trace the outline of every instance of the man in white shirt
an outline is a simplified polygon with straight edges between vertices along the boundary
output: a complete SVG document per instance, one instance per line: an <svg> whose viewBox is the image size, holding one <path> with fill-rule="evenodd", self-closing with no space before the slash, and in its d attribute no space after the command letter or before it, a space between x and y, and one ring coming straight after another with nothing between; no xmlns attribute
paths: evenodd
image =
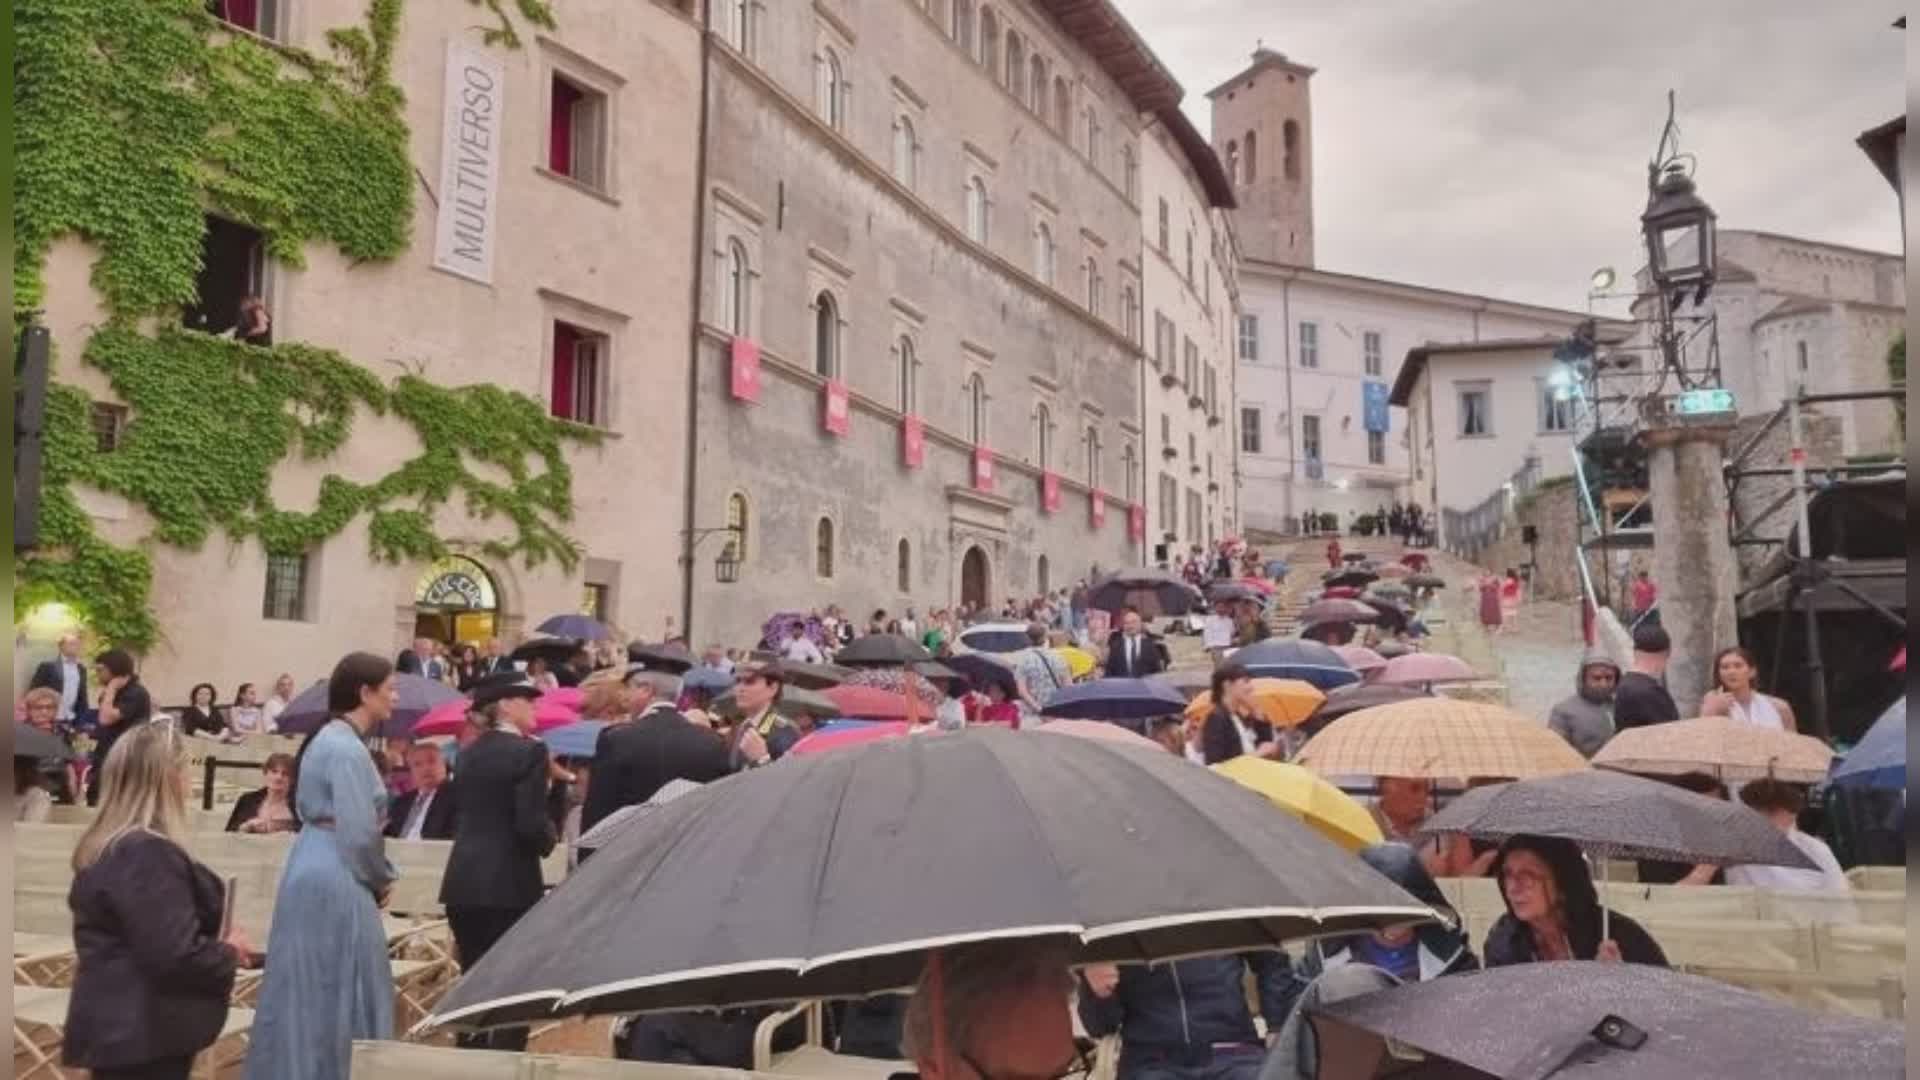
<svg viewBox="0 0 1920 1080"><path fill-rule="evenodd" d="M825 662L825 657L817 645L807 636L805 624L795 620L789 627L789 637L782 647L781 654L784 659L794 662L817 664Z"/></svg>
<svg viewBox="0 0 1920 1080"><path fill-rule="evenodd" d="M87 699L87 678L86 667L81 661L81 641L78 635L70 633L60 636L57 657L39 664L30 680L29 689L45 687L57 691L61 696L55 720L61 724L71 724Z"/></svg>
<svg viewBox="0 0 1920 1080"><path fill-rule="evenodd" d="M413 840L426 839L432 840L451 839L454 832L454 809L446 783L448 775L444 758L438 746L432 743L416 743L407 750L407 761L414 789L395 800L390 812L387 835L397 839Z"/></svg>
<svg viewBox="0 0 1920 1080"><path fill-rule="evenodd" d="M1744 784L1739 793L1740 801L1768 818L1819 869L1811 870L1773 866L1749 865L1731 866L1725 872L1726 883L1783 891L1848 894L1851 886L1831 850L1824 842L1799 830L1796 821L1805 800L1800 787L1773 780L1760 780ZM1811 914L1816 921L1849 922L1858 920L1851 904L1834 905L1821 902Z"/></svg>
<svg viewBox="0 0 1920 1080"><path fill-rule="evenodd" d="M919 641L920 629L914 607L908 606L899 621L899 633L910 640Z"/></svg>

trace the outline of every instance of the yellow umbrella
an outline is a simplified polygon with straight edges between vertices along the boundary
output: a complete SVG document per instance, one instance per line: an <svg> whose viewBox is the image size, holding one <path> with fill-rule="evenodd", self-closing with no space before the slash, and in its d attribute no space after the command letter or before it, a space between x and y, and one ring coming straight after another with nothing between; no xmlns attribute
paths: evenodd
<svg viewBox="0 0 1920 1080"><path fill-rule="evenodd" d="M1383 842L1384 837L1367 808L1307 768L1246 755L1212 766L1215 771L1265 797L1282 810L1296 817L1348 851L1356 851L1369 845Z"/></svg>
<svg viewBox="0 0 1920 1080"><path fill-rule="evenodd" d="M1251 680L1254 700L1263 717L1276 728L1291 728L1305 721L1326 700L1324 692L1302 680L1262 677ZM1201 723L1212 709L1211 690L1203 691L1190 701L1185 714L1190 722Z"/></svg>
<svg viewBox="0 0 1920 1080"><path fill-rule="evenodd" d="M1092 672L1096 665L1096 658L1090 653L1077 647L1068 646L1055 648L1053 651L1065 661L1073 678L1080 679Z"/></svg>

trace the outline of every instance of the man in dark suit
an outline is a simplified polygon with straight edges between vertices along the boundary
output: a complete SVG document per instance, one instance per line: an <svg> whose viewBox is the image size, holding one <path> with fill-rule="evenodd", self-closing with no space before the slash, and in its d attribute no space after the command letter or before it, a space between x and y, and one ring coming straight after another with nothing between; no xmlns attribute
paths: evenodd
<svg viewBox="0 0 1920 1080"><path fill-rule="evenodd" d="M30 679L28 689L49 688L60 694L60 703L55 716L56 723L70 726L84 714L87 708L87 669L81 658L81 641L78 635L70 633L61 636L58 645L58 656L37 665Z"/></svg>
<svg viewBox="0 0 1920 1080"><path fill-rule="evenodd" d="M581 832L588 831L616 810L646 802L668 782L677 778L704 784L731 773L728 745L714 732L689 720L672 706L680 691L680 676L669 672L642 669L630 671L627 681L634 691L636 717L631 723L604 728L597 738L586 799L582 809ZM750 732L743 742L743 752L750 761L763 762L769 758L764 741Z"/></svg>
<svg viewBox="0 0 1920 1080"><path fill-rule="evenodd" d="M398 839L450 840L454 838L456 826L455 802L449 784L445 760L437 744L423 742L412 745L407 752L407 762L414 788L391 803L385 836Z"/></svg>
<svg viewBox="0 0 1920 1080"><path fill-rule="evenodd" d="M1129 607L1122 613L1120 629L1111 634L1108 642L1105 664L1105 674L1109 677L1140 677L1165 672L1167 664L1160 641L1145 630L1143 618L1136 609Z"/></svg>
<svg viewBox="0 0 1920 1080"><path fill-rule="evenodd" d="M503 644L499 638L493 637L487 640L484 646L480 667L480 675L493 675L516 670L514 662L507 655Z"/></svg>
<svg viewBox="0 0 1920 1080"><path fill-rule="evenodd" d="M530 735L534 728L533 702L540 692L520 673L483 678L472 691L475 722L484 729L460 754L460 768L449 788L456 804L464 808L456 817L454 840L443 876L439 899L445 907L463 972L471 969L511 926L545 894L541 863L558 839L547 812L549 760L545 744ZM528 1031L523 1027L458 1037L462 1047L517 1051L525 1049Z"/></svg>

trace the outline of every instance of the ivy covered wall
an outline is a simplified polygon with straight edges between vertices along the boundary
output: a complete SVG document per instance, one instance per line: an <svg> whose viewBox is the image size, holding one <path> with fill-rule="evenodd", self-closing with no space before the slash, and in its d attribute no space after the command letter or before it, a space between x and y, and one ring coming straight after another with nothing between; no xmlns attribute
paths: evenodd
<svg viewBox="0 0 1920 1080"><path fill-rule="evenodd" d="M108 315L85 342L58 341L45 450L41 547L18 562L15 617L49 600L66 603L99 637L143 650L161 632L151 606L153 545L198 549L217 530L283 555L305 551L368 514L372 557L390 561L431 559L458 545L533 563L578 561L568 445L594 441L593 431L550 418L540 402L490 385L445 387L413 375L384 383L362 359L292 341L261 348L180 328L180 310L194 303L207 213L254 227L277 263L298 268L307 245L330 244L351 260L389 260L408 248L414 178L402 97L390 74L404 0L368 0L364 24L330 30L324 58L232 31L206 14L203 0L16 0L15 17L16 200L14 214L15 325L46 302L43 269L55 240L75 236L97 252L91 278ZM356 419L369 413L397 416L414 430L422 450L369 484L328 475L310 509L279 507L270 493L277 469L291 461L326 461L350 441ZM89 395L59 375L74 362L100 371L129 418L117 447L101 451L89 424ZM102 538L74 492L81 486L120 496L152 519L151 534L129 547ZM445 536L435 512L457 498L467 518L486 524L486 536ZM506 48L520 43L504 0L468 0L499 19L485 39ZM518 17L536 26L554 24L546 0L511 0Z"/></svg>

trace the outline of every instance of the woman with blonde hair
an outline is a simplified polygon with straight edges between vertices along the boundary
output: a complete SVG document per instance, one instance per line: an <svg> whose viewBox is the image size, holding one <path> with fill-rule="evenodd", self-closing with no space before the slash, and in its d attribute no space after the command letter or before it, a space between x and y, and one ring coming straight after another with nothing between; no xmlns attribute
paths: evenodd
<svg viewBox="0 0 1920 1080"><path fill-rule="evenodd" d="M186 853L188 772L179 737L171 721L136 726L116 741L103 762L99 811L77 844L71 863L75 873L69 896L77 960L62 1053L65 1065L88 1069L97 1080L187 1078L195 1055L217 1040L226 1020L236 969L247 962L252 950L237 928L221 936L225 899L222 881Z"/></svg>

